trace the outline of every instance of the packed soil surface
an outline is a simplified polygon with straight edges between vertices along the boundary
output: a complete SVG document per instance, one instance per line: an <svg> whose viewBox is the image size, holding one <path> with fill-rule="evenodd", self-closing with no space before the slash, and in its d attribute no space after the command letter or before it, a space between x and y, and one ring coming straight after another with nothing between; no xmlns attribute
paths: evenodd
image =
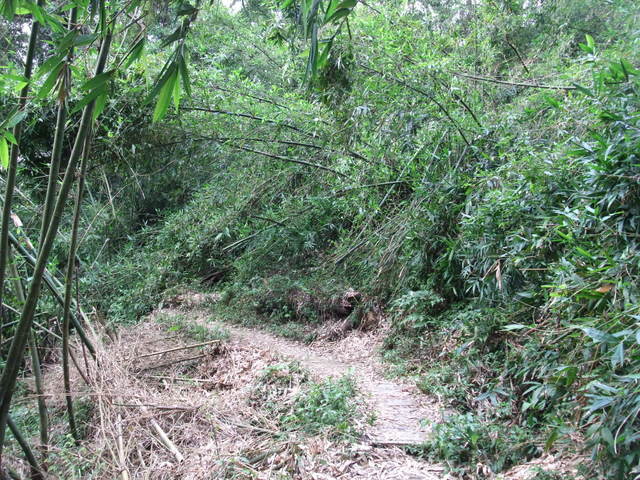
<svg viewBox="0 0 640 480"><path fill-rule="evenodd" d="M430 431L430 423L441 421L441 407L435 400L420 394L410 385L384 378L375 351L375 341L359 335L355 335L333 345L309 346L285 340L263 331L235 326L228 326L233 341L246 346L251 344L256 348L276 352L283 357L297 361L319 378L334 377L348 375L352 377L371 408L375 421L365 434L370 444L381 446L417 446L425 442Z"/></svg>

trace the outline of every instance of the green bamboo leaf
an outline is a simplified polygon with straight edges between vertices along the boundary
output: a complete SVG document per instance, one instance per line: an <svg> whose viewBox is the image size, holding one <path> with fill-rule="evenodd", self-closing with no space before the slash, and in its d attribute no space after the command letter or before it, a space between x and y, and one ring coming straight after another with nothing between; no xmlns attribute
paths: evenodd
<svg viewBox="0 0 640 480"><path fill-rule="evenodd" d="M26 114L26 111L22 110L20 111L15 111L4 121L0 124L0 128L6 129L8 130L12 128L25 118Z"/></svg>
<svg viewBox="0 0 640 480"><path fill-rule="evenodd" d="M555 428L552 432L548 438L545 443L545 451L549 451L552 447L559 436L559 429Z"/></svg>
<svg viewBox="0 0 640 480"><path fill-rule="evenodd" d="M16 13L18 8L18 4L17 0L2 0L2 15L10 21Z"/></svg>
<svg viewBox="0 0 640 480"><path fill-rule="evenodd" d="M28 13L32 14L35 19L42 24L48 23L46 21L45 14L44 10L35 3L28 1L24 1L21 6L21 9L25 10L27 14Z"/></svg>
<svg viewBox="0 0 640 480"><path fill-rule="evenodd" d="M615 343L616 339L611 335L595 328L589 327L577 326L581 330L590 338L597 343Z"/></svg>
<svg viewBox="0 0 640 480"><path fill-rule="evenodd" d="M166 113L174 93L175 85L178 76L178 72L174 67L169 76L160 89L153 115L153 121L154 123L162 119Z"/></svg>
<svg viewBox="0 0 640 480"><path fill-rule="evenodd" d="M5 133L5 138L11 143L15 145L17 145L17 140L13 133L9 131L8 131L6 132Z"/></svg>
<svg viewBox="0 0 640 480"><path fill-rule="evenodd" d="M132 48L129 53L124 62L122 68L124 70L128 69L131 65L141 57L143 53L145 45L145 38L141 38Z"/></svg>
<svg viewBox="0 0 640 480"><path fill-rule="evenodd" d="M111 70L98 75L97 75L84 83L80 88L86 91L91 91L97 88L103 88L106 84L111 78L115 70Z"/></svg>
<svg viewBox="0 0 640 480"><path fill-rule="evenodd" d="M78 112L91 102L97 99L101 95L106 94L106 89L102 88L97 88L89 93L78 102L70 112L72 114Z"/></svg>
<svg viewBox="0 0 640 480"><path fill-rule="evenodd" d="M176 111L176 113L179 109L180 100L181 96L180 84L180 80L178 77L180 76L180 72L178 69L176 72L176 80L174 86L172 95L173 99L173 101Z"/></svg>
<svg viewBox="0 0 640 480"><path fill-rule="evenodd" d="M309 53L307 62L307 66L305 76L306 81L314 81L317 75L318 63L318 49L317 24L314 23L312 27L311 40L311 44L309 48Z"/></svg>
<svg viewBox="0 0 640 480"><path fill-rule="evenodd" d="M93 115L94 116L92 116L94 123L99 116L102 112L103 112L106 105L107 98L107 94L103 93L96 98Z"/></svg>
<svg viewBox="0 0 640 480"><path fill-rule="evenodd" d="M36 78L40 78L49 73L53 69L57 67L64 58L64 54L59 54L50 58L41 65L38 70L35 76Z"/></svg>
<svg viewBox="0 0 640 480"><path fill-rule="evenodd" d="M98 33L91 33L93 34L78 35L73 41L73 46L78 47L85 46L90 44L94 42L98 37Z"/></svg>
<svg viewBox="0 0 640 480"><path fill-rule="evenodd" d="M21 75L14 74L8 73L4 73L6 74L0 74L0 78L2 79L6 79L15 81L23 83L28 83L29 81L27 78Z"/></svg>
<svg viewBox="0 0 640 480"><path fill-rule="evenodd" d="M58 79L60 73L64 65L64 61L60 61L51 71L43 84L38 92L37 97L42 99L46 97L52 89L56 83Z"/></svg>
<svg viewBox="0 0 640 480"><path fill-rule="evenodd" d="M620 365L624 363L625 356L624 349L624 342L620 342L615 348L611 357L611 362L613 369Z"/></svg>
<svg viewBox="0 0 640 480"><path fill-rule="evenodd" d="M161 48L163 48L174 42L182 37L182 26L178 26L175 31L167 37L165 38L161 44Z"/></svg>
<svg viewBox="0 0 640 480"><path fill-rule="evenodd" d="M180 75L184 89L187 95L191 97L191 88L190 81L187 64L184 58L181 58L179 64Z"/></svg>
<svg viewBox="0 0 640 480"><path fill-rule="evenodd" d="M187 2L181 4L178 9L176 13L177 17L181 16L185 16L193 14L196 10L196 8L192 5Z"/></svg>
<svg viewBox="0 0 640 480"><path fill-rule="evenodd" d="M584 94L590 97L594 97L595 96L593 92L585 87L575 83L571 84L579 91Z"/></svg>
<svg viewBox="0 0 640 480"><path fill-rule="evenodd" d="M332 16L328 18L326 22L328 23L332 22L336 23L339 20L347 16L351 13L352 9L341 9L337 11L332 15Z"/></svg>
<svg viewBox="0 0 640 480"><path fill-rule="evenodd" d="M9 152L7 140L3 137L1 137L0 140L0 165L5 169L7 169L9 164Z"/></svg>
<svg viewBox="0 0 640 480"><path fill-rule="evenodd" d="M321 52L317 62L317 68L320 69L324 68L328 60L330 50L331 50L333 42L333 39L332 39L325 43L324 47Z"/></svg>

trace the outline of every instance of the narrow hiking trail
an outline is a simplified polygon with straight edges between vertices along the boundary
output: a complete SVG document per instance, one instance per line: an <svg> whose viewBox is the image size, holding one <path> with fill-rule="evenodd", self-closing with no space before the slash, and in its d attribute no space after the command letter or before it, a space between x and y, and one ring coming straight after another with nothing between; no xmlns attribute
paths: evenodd
<svg viewBox="0 0 640 480"><path fill-rule="evenodd" d="M378 356L382 333L352 331L339 340L316 342L310 345L290 341L262 330L230 324L215 318L199 294L158 308L140 323L113 332L101 331L94 337L99 363L86 363L83 374L76 368L72 388L79 400L91 399L95 413L88 431L85 460L95 466L85 478L129 480L202 480L207 479L288 480L447 480L455 478L442 466L409 454L404 447L423 443L430 434L429 424L443 421L443 406L401 379L387 379ZM357 437L340 436L334 427L308 431L298 426L291 428L283 421L310 386L309 382L348 375L356 387L355 413L349 413ZM50 407L64 408L60 368L48 371ZM530 480L531 466L522 465L517 472L496 477L483 470L486 478Z"/></svg>
<svg viewBox="0 0 640 480"><path fill-rule="evenodd" d="M232 341L273 351L286 358L297 361L319 379L348 375L352 377L372 410L375 420L373 426L365 434L369 443L380 446L417 446L425 442L430 431L428 423L441 421L441 407L434 400L418 394L414 386L386 379L382 376L381 367L376 357L376 351L368 344L365 351L362 345L356 346L353 339L347 339L334 345L325 345L319 349L286 340L260 330L230 325L225 325L231 334ZM341 360L347 353L351 353L351 359ZM352 359L355 352L356 360Z"/></svg>
<svg viewBox="0 0 640 480"><path fill-rule="evenodd" d="M340 340L306 345L292 342L263 331L216 321L198 294L160 308L138 324L95 337L100 367L89 366L83 377L75 375L72 390L95 400L96 405L89 450L104 473L92 472L93 478L126 480L141 479L157 480L244 479L285 480L375 479L384 480L443 480L451 477L444 472L444 467L408 454L403 447L422 444L430 432L426 421L439 421L439 405L422 396L411 385L385 379L375 353L380 340L372 334L356 332ZM356 388L355 414L351 419L357 438L337 435L335 427L312 432L301 427L289 428L281 419L309 387L309 381L318 382L329 377L340 378L348 374ZM49 384L57 388L59 372L51 371ZM63 404L60 391L49 391L49 396ZM265 377L265 373L276 369L276 377Z"/></svg>

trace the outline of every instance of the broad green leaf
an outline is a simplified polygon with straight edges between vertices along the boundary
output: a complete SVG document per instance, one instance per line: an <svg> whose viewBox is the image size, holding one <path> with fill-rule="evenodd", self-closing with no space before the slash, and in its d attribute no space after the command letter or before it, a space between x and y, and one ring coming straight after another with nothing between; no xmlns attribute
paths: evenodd
<svg viewBox="0 0 640 480"><path fill-rule="evenodd" d="M18 4L17 0L2 0L2 15L9 20L13 18L18 8Z"/></svg>
<svg viewBox="0 0 640 480"><path fill-rule="evenodd" d="M187 95L191 97L191 88L190 81L187 64L184 58L181 58L179 64L180 75L184 89Z"/></svg>
<svg viewBox="0 0 640 480"><path fill-rule="evenodd" d="M0 137L0 165L5 169L7 169L9 165L9 152L7 140L3 137Z"/></svg>
<svg viewBox="0 0 640 480"><path fill-rule="evenodd" d="M320 69L324 68L327 62L331 48L332 48L333 40L329 40L331 41L327 42L321 52L317 62L317 68Z"/></svg>
<svg viewBox="0 0 640 480"><path fill-rule="evenodd" d="M79 35L74 39L73 44L73 45L77 47L84 46L88 45L94 42L98 37L98 33L93 33L91 34Z"/></svg>
<svg viewBox="0 0 640 480"><path fill-rule="evenodd" d="M588 396L594 400L587 408L588 411L591 412L601 409L609 405L613 402L613 397L608 397L592 395Z"/></svg>
<svg viewBox="0 0 640 480"><path fill-rule="evenodd" d="M173 33L168 36L163 40L161 44L161 48L163 48L174 42L179 39L183 36L183 31L182 26L180 26L176 28Z"/></svg>
<svg viewBox="0 0 640 480"><path fill-rule="evenodd" d="M509 324L511 325L507 325L501 330L506 331L511 331L524 329L529 328L528 326L520 324Z"/></svg>
<svg viewBox="0 0 640 480"><path fill-rule="evenodd" d="M144 50L145 44L145 39L141 37L131 49L122 66L123 71L124 70L128 69L131 65L141 57Z"/></svg>
<svg viewBox="0 0 640 480"><path fill-rule="evenodd" d="M5 120L0 126L1 127L8 130L12 128L25 118L26 114L25 109L20 111L16 111L11 114L8 119Z"/></svg>
<svg viewBox="0 0 640 480"><path fill-rule="evenodd" d="M332 16L327 19L327 23L332 22L336 22L341 19L347 16L351 13L351 9L340 9L335 12Z"/></svg>
<svg viewBox="0 0 640 480"><path fill-rule="evenodd" d="M186 2L182 4L181 4L176 13L177 17L181 16L185 16L193 14L196 10L196 8L192 5L187 2Z"/></svg>
<svg viewBox="0 0 640 480"><path fill-rule="evenodd" d="M615 337L607 333L597 329L596 328L579 326L578 328L584 332L587 336L597 343L609 343L607 344L615 343L616 341Z"/></svg>
<svg viewBox="0 0 640 480"><path fill-rule="evenodd" d="M43 9L38 6L37 4L30 1L24 1L21 6L23 10L24 10L28 13L32 14L33 16L39 23L44 24L46 23L45 13Z"/></svg>
<svg viewBox="0 0 640 480"><path fill-rule="evenodd" d="M559 436L559 429L557 428L553 430L551 434L548 438L545 443L545 451L549 451L552 447Z"/></svg>
<svg viewBox="0 0 640 480"><path fill-rule="evenodd" d="M36 74L36 78L42 77L58 66L62 61L64 57L64 54L59 54L50 58L41 65L38 70Z"/></svg>
<svg viewBox="0 0 640 480"><path fill-rule="evenodd" d="M29 80L25 77L21 75L19 75L8 73L4 73L6 74L0 74L0 78L13 80L18 82L27 83L28 83Z"/></svg>
<svg viewBox="0 0 640 480"><path fill-rule="evenodd" d="M175 82L174 85L173 94L172 92L173 101L176 111L176 113L179 109L180 99L181 98L180 81L178 77L180 76L179 69L177 72L177 77Z"/></svg>

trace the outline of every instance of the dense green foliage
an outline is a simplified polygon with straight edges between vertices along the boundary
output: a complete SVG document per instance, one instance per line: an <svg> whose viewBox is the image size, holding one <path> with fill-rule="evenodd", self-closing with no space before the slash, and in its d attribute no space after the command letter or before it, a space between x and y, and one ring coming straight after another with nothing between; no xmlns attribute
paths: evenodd
<svg viewBox="0 0 640 480"><path fill-rule="evenodd" d="M360 3L337 28L333 20L311 35L295 0L280 11L272 2L250 2L236 15L217 5L202 10L184 45L190 62L191 96L153 125L154 107L144 102L165 59L157 44L133 69L116 78L97 130L96 166L90 174L82 226L83 303L93 305L112 322L131 322L148 312L178 283L221 291L224 308L250 309L266 322L314 324L348 316L355 327L369 311L383 309L391 324L385 355L399 371L416 375L420 389L443 399L460 412L438 428L426 454L469 472L480 462L496 472L552 449L587 450L596 462L583 466L591 477L630 478L640 462L640 310L638 306L640 267L640 137L639 8L633 1L480 2L425 1ZM25 223L23 230L34 240L39 217L30 202L17 196L16 210ZM21 173L27 198L41 195L38 166L26 163ZM335 302L350 288L360 293L355 309L340 312ZM310 409L334 402L320 386L303 401ZM36 147L47 122L33 121L26 133ZM61 239L51 269L63 261L68 241ZM301 409L293 421L307 422L316 413ZM50 105L42 104L40 118L52 118ZM173 31L159 24L159 37ZM337 383L327 391L340 393L344 387ZM313 63L313 48L321 61Z"/></svg>

